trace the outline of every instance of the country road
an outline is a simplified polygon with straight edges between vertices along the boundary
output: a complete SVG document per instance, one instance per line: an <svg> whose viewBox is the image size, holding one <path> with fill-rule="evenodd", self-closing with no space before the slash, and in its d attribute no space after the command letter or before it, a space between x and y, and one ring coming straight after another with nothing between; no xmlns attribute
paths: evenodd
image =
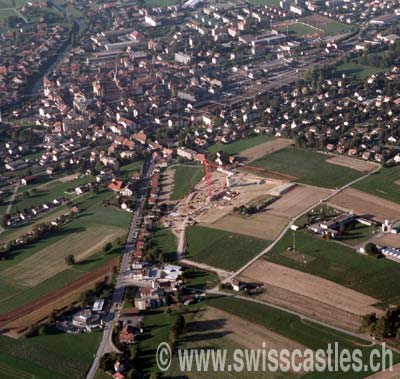
<svg viewBox="0 0 400 379"><path fill-rule="evenodd" d="M114 291L112 297L110 309L108 314L106 317L107 321L104 329L102 339L86 377L88 379L94 379L102 356L108 352L114 351L115 347L112 343L112 334L115 321L118 319L119 311L122 305L125 291L125 287L127 283L126 279L126 275L129 270L129 266L136 242L136 233L140 225L144 203L147 197L146 195L150 176L153 169L153 162L150 160L146 160L143 167L143 178L137 193L137 199L131 222L130 228L124 252L122 256L118 275Z"/></svg>

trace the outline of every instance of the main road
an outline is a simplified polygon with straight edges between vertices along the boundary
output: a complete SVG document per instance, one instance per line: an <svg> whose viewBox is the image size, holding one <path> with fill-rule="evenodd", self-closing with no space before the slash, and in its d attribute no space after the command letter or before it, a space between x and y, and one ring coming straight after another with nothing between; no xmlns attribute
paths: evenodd
<svg viewBox="0 0 400 379"><path fill-rule="evenodd" d="M143 208L147 197L147 193L150 177L154 167L153 161L149 158L144 162L142 179L137 190L137 197L126 244L122 257L114 291L112 296L111 303L108 314L105 316L106 321L101 342L95 355L91 366L86 377L88 379L94 379L101 358L104 354L115 350L112 341L112 335L114 324L118 317L119 313L124 297L126 281L126 275L129 270L129 265L134 249L138 228L140 227Z"/></svg>

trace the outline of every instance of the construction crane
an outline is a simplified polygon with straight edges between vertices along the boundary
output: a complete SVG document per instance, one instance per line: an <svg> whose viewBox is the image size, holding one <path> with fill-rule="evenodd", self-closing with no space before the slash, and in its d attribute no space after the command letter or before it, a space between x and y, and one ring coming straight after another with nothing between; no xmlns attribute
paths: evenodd
<svg viewBox="0 0 400 379"><path fill-rule="evenodd" d="M203 162L204 171L205 175L205 180L208 186L208 190L209 198L211 199L213 195L213 185L211 171L214 168L219 171L224 173L227 175L226 186L229 190L230 186L229 177L233 175L233 173L231 173L223 166L213 163L206 159Z"/></svg>

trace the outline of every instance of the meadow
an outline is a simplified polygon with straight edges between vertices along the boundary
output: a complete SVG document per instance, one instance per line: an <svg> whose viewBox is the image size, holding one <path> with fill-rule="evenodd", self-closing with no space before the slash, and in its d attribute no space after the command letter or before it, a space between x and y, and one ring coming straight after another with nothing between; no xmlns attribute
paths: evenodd
<svg viewBox="0 0 400 379"><path fill-rule="evenodd" d="M174 180L174 188L170 198L173 200L178 200L183 198L191 192L194 187L204 175L202 166L194 165L191 166L187 165L179 165L175 167Z"/></svg>
<svg viewBox="0 0 400 379"><path fill-rule="evenodd" d="M360 177L362 174L350 168L335 165L325 162L330 157L314 151L297 148L286 148L263 157L253 162L251 166L273 170L296 177L301 183L327 188L338 188Z"/></svg>
<svg viewBox="0 0 400 379"><path fill-rule="evenodd" d="M210 146L207 150L211 153L215 153L219 151L223 151L229 154L233 155L238 154L243 151L247 149L269 141L273 140L273 137L268 136L264 135L259 135L257 136L249 137L244 139L240 139L236 141L227 144L219 143Z"/></svg>
<svg viewBox="0 0 400 379"><path fill-rule="evenodd" d="M189 227L187 235L188 247L188 254L187 258L199 262L230 271L234 271L241 267L264 249L270 242L256 238L200 226Z"/></svg>

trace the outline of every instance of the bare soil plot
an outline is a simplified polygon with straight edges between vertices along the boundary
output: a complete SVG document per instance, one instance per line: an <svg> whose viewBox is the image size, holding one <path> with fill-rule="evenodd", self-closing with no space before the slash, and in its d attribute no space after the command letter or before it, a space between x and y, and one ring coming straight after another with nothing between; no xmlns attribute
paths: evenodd
<svg viewBox="0 0 400 379"><path fill-rule="evenodd" d="M396 379L400 378L400 364L395 364L392 368L392 370L390 371L382 371L375 374L369 376L364 379Z"/></svg>
<svg viewBox="0 0 400 379"><path fill-rule="evenodd" d="M251 323L234 315L209 306L205 311L199 313L192 325L189 324L189 332L197 331L201 331L200 326L206 323L215 327L214 331L218 331L226 333L226 338L248 349L261 348L264 342L266 344L265 349L287 349L291 351L295 349L300 349L304 351L305 347L297 342L280 335L265 328L257 324Z"/></svg>
<svg viewBox="0 0 400 379"><path fill-rule="evenodd" d="M347 188L329 200L329 204L334 207L348 211L352 211L355 213L363 215L368 215L377 221L382 222L386 219L392 222L400 219L400 204L395 203L361 191L351 188Z"/></svg>
<svg viewBox="0 0 400 379"><path fill-rule="evenodd" d="M386 234L378 236L377 237L373 239L373 243L384 246L387 246L395 248L400 248L400 235L393 234L389 233L391 234Z"/></svg>
<svg viewBox="0 0 400 379"><path fill-rule="evenodd" d="M208 226L213 228L237 233L239 230L242 235L243 234L271 241L276 238L283 229L288 224L288 218L268 213L264 211L248 217L234 214L230 214L225 216Z"/></svg>
<svg viewBox="0 0 400 379"><path fill-rule="evenodd" d="M85 259L98 251L107 243L112 241L121 236L126 232L122 229L112 228L105 226L89 228L83 232L75 232L43 249L4 271L3 275L13 280L21 285L32 287L66 269L65 257L70 254L73 254L77 262Z"/></svg>
<svg viewBox="0 0 400 379"><path fill-rule="evenodd" d="M326 160L327 163L335 164L336 165L346 167L362 172L370 172L377 168L379 166L378 165L372 162L370 162L362 160L344 156L333 156L333 157Z"/></svg>
<svg viewBox="0 0 400 379"><path fill-rule="evenodd" d="M244 271L242 275L265 284L267 289L270 284L306 297L356 315L362 315L375 312L380 313L381 311L372 305L379 303L379 300L324 279L263 260L259 260ZM318 314L320 308L315 308L315 314Z"/></svg>
<svg viewBox="0 0 400 379"><path fill-rule="evenodd" d="M81 292L91 287L100 280L111 273L114 266L118 264L118 256L97 269L84 275L75 281L70 283L58 290L52 292L30 303L26 304L21 307L1 316L0 319L0 327L15 337L18 330L31 326L34 323L46 318L50 314L53 309L60 309L67 305L71 304L72 299L76 300Z"/></svg>
<svg viewBox="0 0 400 379"><path fill-rule="evenodd" d="M290 175L284 174L284 173L265 168L257 167L249 165L245 165L247 166L243 166L243 171L255 175L257 175L271 179L286 181L295 181L299 178Z"/></svg>
<svg viewBox="0 0 400 379"><path fill-rule="evenodd" d="M249 148L241 152L240 156L247 159L250 162L258 159L264 156L285 148L293 144L293 141L289 139L274 139L276 140L269 141L259 145Z"/></svg>
<svg viewBox="0 0 400 379"><path fill-rule="evenodd" d="M330 194L331 190L315 187L302 185L298 185L269 206L268 211L276 215L280 215L282 216L291 218L296 216Z"/></svg>

